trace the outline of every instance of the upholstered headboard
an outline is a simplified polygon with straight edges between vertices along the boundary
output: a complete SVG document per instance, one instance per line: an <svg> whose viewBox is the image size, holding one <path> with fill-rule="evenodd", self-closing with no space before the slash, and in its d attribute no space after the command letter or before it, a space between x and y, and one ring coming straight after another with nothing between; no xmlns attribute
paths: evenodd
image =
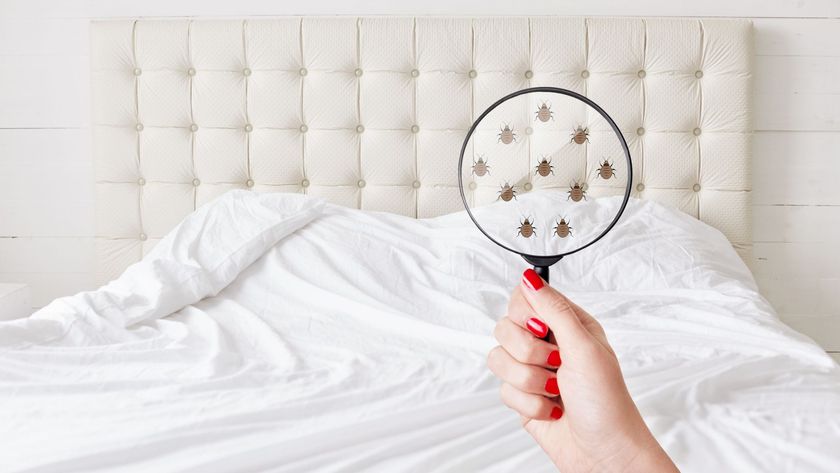
<svg viewBox="0 0 840 473"><path fill-rule="evenodd" d="M234 188L313 194L343 205L426 218L461 209L456 170L460 144L473 119L494 100L514 90L537 85L561 86L590 96L611 114L626 136L635 162L634 196L666 202L720 229L744 255L751 247L750 200L752 27L748 21L717 20L538 17L440 18L363 17L306 17L232 20L107 20L92 23L93 146L97 172L97 231L99 280L106 281L140 258L185 215L217 195Z"/></svg>

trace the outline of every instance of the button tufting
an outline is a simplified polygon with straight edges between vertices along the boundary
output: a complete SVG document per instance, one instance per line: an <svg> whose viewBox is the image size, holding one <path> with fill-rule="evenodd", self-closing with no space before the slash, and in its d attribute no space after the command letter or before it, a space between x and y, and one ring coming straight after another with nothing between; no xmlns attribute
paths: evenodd
<svg viewBox="0 0 840 473"><path fill-rule="evenodd" d="M589 78L590 74L591 73L587 70L583 70L581 73L581 77L585 79Z"/></svg>
<svg viewBox="0 0 840 473"><path fill-rule="evenodd" d="M141 177L141 178L138 179L137 184L140 186L144 186L146 183L145 179Z"/></svg>
<svg viewBox="0 0 840 473"><path fill-rule="evenodd" d="M642 183L638 183L640 184L637 184L636 189L639 193L640 192L644 191L645 187L646 186Z"/></svg>
<svg viewBox="0 0 840 473"><path fill-rule="evenodd" d="M245 184L246 184L247 187L252 188L254 185L255 184L253 180L252 179L248 179Z"/></svg>
<svg viewBox="0 0 840 473"><path fill-rule="evenodd" d="M193 132L197 132L199 128L197 124L191 124L190 126L190 130Z"/></svg>
<svg viewBox="0 0 840 473"><path fill-rule="evenodd" d="M135 127L135 128L138 132L143 131L144 127L142 123L138 123Z"/></svg>
<svg viewBox="0 0 840 473"><path fill-rule="evenodd" d="M147 235L144 233L140 233L138 237L140 241L146 241L147 239Z"/></svg>
<svg viewBox="0 0 840 473"><path fill-rule="evenodd" d="M525 133L526 135L530 135L533 134L533 130L534 131L532 127L526 127L525 129Z"/></svg>
<svg viewBox="0 0 840 473"><path fill-rule="evenodd" d="M636 131L637 135L640 136L644 135L645 134L645 130L643 127L639 127Z"/></svg>
<svg viewBox="0 0 840 473"><path fill-rule="evenodd" d="M475 190L477 189L477 183L475 182L470 182L468 186L469 189L474 191Z"/></svg>
<svg viewBox="0 0 840 473"><path fill-rule="evenodd" d="M252 72L251 69L247 68L244 68L242 72L244 76L250 76Z"/></svg>
<svg viewBox="0 0 840 473"><path fill-rule="evenodd" d="M193 178L192 184L194 187L198 187L201 183L199 179L195 178L194 180Z"/></svg>
<svg viewBox="0 0 840 473"><path fill-rule="evenodd" d="M195 76L196 74L196 69L192 68L190 68L187 70L187 74L190 76Z"/></svg>
<svg viewBox="0 0 840 473"><path fill-rule="evenodd" d="M305 188L306 188L310 186L310 181L307 179L303 179L301 182L301 186Z"/></svg>
<svg viewBox="0 0 840 473"><path fill-rule="evenodd" d="M693 188L692 188L694 192L698 192L702 189L701 188L700 184L694 184Z"/></svg>
<svg viewBox="0 0 840 473"><path fill-rule="evenodd" d="M299 74L302 76L306 76L308 73L307 69L306 68L302 68L299 70Z"/></svg>
<svg viewBox="0 0 840 473"><path fill-rule="evenodd" d="M366 186L366 182L364 180L360 180L357 182L357 186L360 188L364 188Z"/></svg>
<svg viewBox="0 0 840 473"><path fill-rule="evenodd" d="M301 124L299 129L301 133L306 133L308 130L308 126L305 124Z"/></svg>
<svg viewBox="0 0 840 473"><path fill-rule="evenodd" d="M142 69L138 68L134 68L133 70L133 74L136 76L140 76L142 73Z"/></svg>
<svg viewBox="0 0 840 473"><path fill-rule="evenodd" d="M475 70L470 70L468 74L470 78L476 78L477 76L477 71Z"/></svg>
<svg viewBox="0 0 840 473"><path fill-rule="evenodd" d="M412 69L410 73L412 77L416 77L415 78L419 76L419 70L415 69Z"/></svg>
<svg viewBox="0 0 840 473"><path fill-rule="evenodd" d="M355 76L360 77L364 74L363 73L362 69L358 68L354 70Z"/></svg>
<svg viewBox="0 0 840 473"><path fill-rule="evenodd" d="M358 125L356 128L356 132L358 133L362 133L366 130L365 129L363 125Z"/></svg>
<svg viewBox="0 0 840 473"><path fill-rule="evenodd" d="M704 74L703 75L703 71L699 70L695 72L695 77L698 79L702 78Z"/></svg>
<svg viewBox="0 0 840 473"><path fill-rule="evenodd" d="M524 75L526 79L531 79L533 76L533 72L530 70L526 70L528 71L525 71Z"/></svg>
<svg viewBox="0 0 840 473"><path fill-rule="evenodd" d="M251 124L247 124L244 126L244 130L247 132L249 132L253 131L253 128Z"/></svg>
<svg viewBox="0 0 840 473"><path fill-rule="evenodd" d="M418 125L412 125L411 128L411 132L416 134L417 133L421 130L420 129Z"/></svg>
<svg viewBox="0 0 840 473"><path fill-rule="evenodd" d="M529 191L532 190L533 186L530 182L526 183L525 183L523 187L525 191Z"/></svg>
<svg viewBox="0 0 840 473"><path fill-rule="evenodd" d="M646 71L644 70L640 70L637 72L637 76L642 79L646 77Z"/></svg>
<svg viewBox="0 0 840 473"><path fill-rule="evenodd" d="M420 188L421 186L421 185L420 181L415 180L412 184L412 187L416 189Z"/></svg>
<svg viewBox="0 0 840 473"><path fill-rule="evenodd" d="M700 128L696 128L693 130L693 134L696 136L702 135L701 134L702 132Z"/></svg>

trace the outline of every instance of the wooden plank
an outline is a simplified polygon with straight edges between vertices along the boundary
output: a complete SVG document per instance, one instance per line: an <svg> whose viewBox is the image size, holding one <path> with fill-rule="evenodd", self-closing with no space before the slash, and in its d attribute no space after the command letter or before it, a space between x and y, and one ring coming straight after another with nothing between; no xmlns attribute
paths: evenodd
<svg viewBox="0 0 840 473"><path fill-rule="evenodd" d="M32 273L79 273L88 274L94 272L94 238L90 237L69 238L49 237L34 237L8 238L0 237L0 272L21 274ZM8 281L12 282L26 282L24 281Z"/></svg>
<svg viewBox="0 0 840 473"><path fill-rule="evenodd" d="M796 132L760 132L755 134L754 145L753 176L753 201L757 205L840 205L840 189L837 185L840 180L840 133Z"/></svg>
<svg viewBox="0 0 840 473"><path fill-rule="evenodd" d="M767 275L778 278L813 278L820 279L836 277L840 266L840 251L837 251L836 244L818 244L802 242L758 242L753 245L754 259L753 271L758 275Z"/></svg>
<svg viewBox="0 0 840 473"><path fill-rule="evenodd" d="M147 0L143 2L115 2L111 0L90 0L83 2L60 2L53 0L6 0L0 4L0 17L33 17L66 18L143 16L242 16L267 15L416 15L419 7L414 3L385 0L352 0L348 1L320 0L296 3L292 6L278 8L277 3L270 0L256 0L233 2L222 0L186 1L174 2L170 0ZM481 2L480 15L584 15L639 16L808 17L840 17L840 4L833 0L801 0L794 2L787 0L710 0L702 2L676 2L668 0L639 0L632 2L616 2L612 0L592 0L585 2L570 0L535 0L528 2L512 2L508 0L486 0ZM453 2L449 0L427 0L422 5L423 15L476 15L476 4L469 2Z"/></svg>
<svg viewBox="0 0 840 473"><path fill-rule="evenodd" d="M0 130L0 236L90 236L94 234L94 181L88 129L59 130L55 129L39 129L11 130Z"/></svg>
<svg viewBox="0 0 840 473"><path fill-rule="evenodd" d="M840 76L840 57L757 56L755 64L755 130L840 131L840 82L835 79Z"/></svg>
<svg viewBox="0 0 840 473"><path fill-rule="evenodd" d="M755 242L794 242L818 244L824 244L840 250L840 206L781 206L753 205L753 238Z"/></svg>
<svg viewBox="0 0 840 473"><path fill-rule="evenodd" d="M95 231L94 214L94 202L72 202L64 200L12 200L10 201L0 201L0 236L5 237L81 237L94 235Z"/></svg>
<svg viewBox="0 0 840 473"><path fill-rule="evenodd" d="M88 125L90 112L89 73L89 63L87 55L46 55L42 56L26 55L7 55L0 58L0 128L80 128Z"/></svg>
<svg viewBox="0 0 840 473"><path fill-rule="evenodd" d="M754 19L755 49L757 55L794 56L840 56L840 19L817 19L810 18L806 19Z"/></svg>
<svg viewBox="0 0 840 473"><path fill-rule="evenodd" d="M20 18L14 19L0 18L0 56L7 55L86 55L89 47L89 22L85 19L56 19L34 18Z"/></svg>
<svg viewBox="0 0 840 473"><path fill-rule="evenodd" d="M761 292L779 314L784 317L790 314L805 314L816 316L831 317L840 319L840 298L836 297L840 289L840 276L821 278L802 276L792 277L785 274L767 274L762 270L756 270L755 277Z"/></svg>
<svg viewBox="0 0 840 473"><path fill-rule="evenodd" d="M755 62L755 92L757 96L794 95L812 94L817 95L840 95L840 83L837 79L840 75L840 56L758 56ZM838 40L840 40L840 31L838 31Z"/></svg>
<svg viewBox="0 0 840 473"><path fill-rule="evenodd" d="M82 291L92 290L96 288L93 275L87 272L79 273L18 273L0 272L0 282L14 282L27 284L31 289L32 304L33 309L43 307L56 298L75 294Z"/></svg>
<svg viewBox="0 0 840 473"><path fill-rule="evenodd" d="M93 236L94 179L91 165L68 162L50 166L21 164L17 165L0 164L0 215L0 236Z"/></svg>
<svg viewBox="0 0 840 473"><path fill-rule="evenodd" d="M77 165L92 165L92 159L90 151L90 129L0 129L0 166L9 166L19 164L48 167L58 165L62 163L73 163Z"/></svg>
<svg viewBox="0 0 840 473"><path fill-rule="evenodd" d="M840 317L825 317L801 315L790 315L783 318L785 323L796 330L810 337L826 350L833 351L840 351Z"/></svg>

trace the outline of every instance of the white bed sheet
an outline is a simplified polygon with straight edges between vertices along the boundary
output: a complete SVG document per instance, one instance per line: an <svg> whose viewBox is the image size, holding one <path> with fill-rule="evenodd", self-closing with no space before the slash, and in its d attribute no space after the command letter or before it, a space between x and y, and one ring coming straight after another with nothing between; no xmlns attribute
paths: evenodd
<svg viewBox="0 0 840 473"><path fill-rule="evenodd" d="M552 471L552 466L498 399L498 384L485 367L485 354L495 344L490 333L526 263L486 241L462 213L425 221L351 210L300 196L234 191L192 214L139 263L102 289L57 300L27 319L0 323L0 471L221 471L381 471L385 472ZM683 471L840 472L840 368L810 340L783 325L759 295L748 271L721 233L692 218L650 202L632 200L620 224L598 245L561 261L553 270L551 282L600 319L618 354L633 397L658 439ZM606 199L604 205L619 205L618 199Z"/></svg>

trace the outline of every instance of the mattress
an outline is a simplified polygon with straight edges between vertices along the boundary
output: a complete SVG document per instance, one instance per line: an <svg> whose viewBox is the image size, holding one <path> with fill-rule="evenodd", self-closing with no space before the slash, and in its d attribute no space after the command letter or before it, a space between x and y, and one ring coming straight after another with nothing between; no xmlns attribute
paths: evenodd
<svg viewBox="0 0 840 473"><path fill-rule="evenodd" d="M200 471L204 472L303 471L464 472L553 471L553 466L499 399L498 382L485 367L486 354L495 344L491 334L526 263L485 240L463 212L424 220L334 206L309 196L231 191L188 216L141 261L98 290L58 299L28 318L0 324L0 470L6 472L63 471ZM564 259L553 267L552 283L600 320L616 352L632 395L651 430L682 471L840 472L840 369L815 343L785 326L758 292L752 277L723 234L686 214L652 202L632 199L618 226L596 245ZM536 207L556 205L550 196L530 193ZM620 198L606 198L597 205L619 206Z"/></svg>

